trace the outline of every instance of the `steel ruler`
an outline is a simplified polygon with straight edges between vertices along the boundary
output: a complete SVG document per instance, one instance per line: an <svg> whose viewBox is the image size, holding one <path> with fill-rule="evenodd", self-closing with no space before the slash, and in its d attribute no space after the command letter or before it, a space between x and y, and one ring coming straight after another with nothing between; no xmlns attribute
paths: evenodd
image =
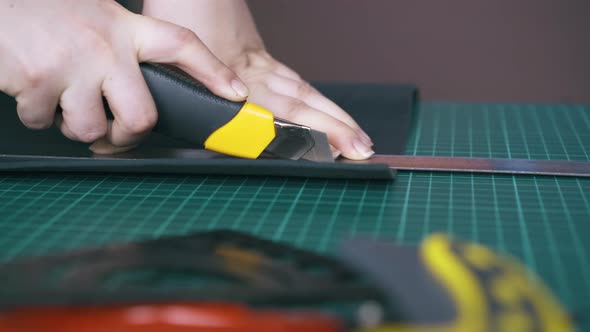
<svg viewBox="0 0 590 332"><path fill-rule="evenodd" d="M359 161L339 160L339 162L367 164L384 164L396 170L442 172L490 173L503 174L519 174L536 175L559 176L590 177L590 162L562 160L540 160L518 159L486 158L454 157L422 156L400 155L374 155L368 160Z"/></svg>

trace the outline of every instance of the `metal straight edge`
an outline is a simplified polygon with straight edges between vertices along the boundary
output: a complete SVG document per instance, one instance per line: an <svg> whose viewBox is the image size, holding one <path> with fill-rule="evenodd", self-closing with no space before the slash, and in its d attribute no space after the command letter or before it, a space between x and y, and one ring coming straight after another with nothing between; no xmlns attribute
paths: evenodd
<svg viewBox="0 0 590 332"><path fill-rule="evenodd" d="M531 175L554 176L590 177L590 162L559 160L540 160L518 159L484 158L454 157L418 156L396 155L374 155L368 160L358 161L340 160L340 162L352 163L379 164L384 164L396 170L440 172L490 173L495 174L508 174Z"/></svg>

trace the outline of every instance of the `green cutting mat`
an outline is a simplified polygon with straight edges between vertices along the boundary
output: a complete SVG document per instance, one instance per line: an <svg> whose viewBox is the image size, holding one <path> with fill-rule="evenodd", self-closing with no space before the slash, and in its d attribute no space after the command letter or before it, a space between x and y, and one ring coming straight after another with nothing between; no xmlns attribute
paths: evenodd
<svg viewBox="0 0 590 332"><path fill-rule="evenodd" d="M590 243L590 179L493 175L401 173L394 183L358 181L316 180L277 178L154 176L90 175L0 175L0 259L5 260L15 257L92 245L214 228L230 228L242 230L322 251L334 251L340 238L355 233L362 233L415 244L426 234L435 231L451 232L465 239L472 239L519 257L544 278L568 306L577 311L590 308ZM421 106L418 120L408 147L408 154L460 156L590 160L590 106L426 103Z"/></svg>

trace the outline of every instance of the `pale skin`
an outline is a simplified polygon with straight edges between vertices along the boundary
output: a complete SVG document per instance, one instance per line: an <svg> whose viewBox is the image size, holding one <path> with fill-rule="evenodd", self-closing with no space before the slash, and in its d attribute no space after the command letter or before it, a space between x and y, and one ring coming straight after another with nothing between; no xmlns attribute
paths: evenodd
<svg viewBox="0 0 590 332"><path fill-rule="evenodd" d="M95 153L112 153L132 149L152 129L158 118L153 101L139 70L139 62L165 63L177 66L201 82L217 95L233 101L249 100L271 110L276 116L326 132L335 154L351 159L367 159L373 154L371 139L346 112L313 88L294 71L275 59L267 52L244 0L145 0L143 15L133 14L112 0L0 0L0 90L16 98L18 115L24 125L32 129L45 129L55 124L65 136L73 140L92 143L90 147ZM114 115L114 120L108 122L101 102L104 95ZM56 113L58 104L63 112Z"/></svg>

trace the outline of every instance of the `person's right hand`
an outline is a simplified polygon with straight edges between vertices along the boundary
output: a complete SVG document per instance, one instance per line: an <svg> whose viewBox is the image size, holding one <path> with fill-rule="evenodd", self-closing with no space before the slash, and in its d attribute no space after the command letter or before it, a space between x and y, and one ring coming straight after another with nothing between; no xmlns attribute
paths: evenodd
<svg viewBox="0 0 590 332"><path fill-rule="evenodd" d="M215 57L191 30L158 20L131 13L112 0L0 0L0 90L16 98L18 115L24 125L32 129L45 129L55 123L69 139L90 143L101 139L90 148L95 152L125 150L137 144L156 123L158 114L139 67L140 62L153 62L173 64L197 79L219 96L234 101L244 101L249 92L237 75ZM114 116L113 122L107 122L102 99L104 95ZM61 114L56 114L58 103L62 109Z"/></svg>

